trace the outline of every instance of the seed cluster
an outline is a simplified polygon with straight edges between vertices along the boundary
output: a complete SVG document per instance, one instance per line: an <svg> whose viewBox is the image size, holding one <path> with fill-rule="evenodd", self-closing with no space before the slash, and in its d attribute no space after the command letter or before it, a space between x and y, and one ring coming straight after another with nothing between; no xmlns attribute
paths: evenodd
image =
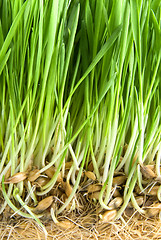
<svg viewBox="0 0 161 240"><path fill-rule="evenodd" d="M66 207L66 211L83 211L84 207L87 203L90 203L97 206L97 213L99 217L99 223L106 223L117 218L117 213L124 203L125 195L124 197L124 192L126 188L127 176L121 171L115 171L113 178L111 191L110 195L110 199L107 205L107 210L100 206L100 194L102 190L103 184L98 182L95 175L93 171L84 171L81 176L80 186L70 203ZM6 187L9 183L16 184L23 181L26 192L28 191L27 186L27 182L31 182L30 183L34 190L34 193L37 199L38 203L35 207L31 197L28 205L34 214L41 214L45 215L48 211L49 214L51 207L55 211L61 207L66 201L70 197L73 190L73 186L71 182L65 178L70 168L72 166L72 162L67 162L65 169L65 177L62 178L60 170L56 182L54 186L48 193L48 194L41 197L37 195L37 192L42 190L42 189L53 177L56 171L55 166L49 167L42 175L37 167L34 167L26 172L21 172L17 173L10 177L6 178L4 182ZM161 204L159 201L158 196L160 188L160 177L157 176L154 165L148 165L140 164L140 168L142 176L142 190L137 182L136 182L133 194L134 198L128 202L125 208L124 214L130 214L136 210L137 206L143 211L146 217L153 217L158 216L161 210ZM105 197L108 185L107 181L107 185L103 193L103 201ZM90 170L92 170L92 165L90 161L89 166Z"/></svg>

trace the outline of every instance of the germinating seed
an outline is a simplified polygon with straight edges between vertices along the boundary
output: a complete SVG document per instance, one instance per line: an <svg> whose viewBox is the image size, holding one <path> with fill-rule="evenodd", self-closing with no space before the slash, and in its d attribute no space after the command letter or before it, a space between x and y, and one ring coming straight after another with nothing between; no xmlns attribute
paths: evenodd
<svg viewBox="0 0 161 240"><path fill-rule="evenodd" d="M20 172L13 175L13 176L9 178L4 181L5 184L14 183L18 183L26 179L27 177L27 173L23 172Z"/></svg>
<svg viewBox="0 0 161 240"><path fill-rule="evenodd" d="M117 211L115 210L111 210L107 211L101 215L101 213L99 216L101 220L100 221L100 222L105 223L107 223L115 218L117 214Z"/></svg>
<svg viewBox="0 0 161 240"><path fill-rule="evenodd" d="M88 178L94 180L92 181L96 180L96 177L94 173L90 171L86 171L85 174Z"/></svg>
<svg viewBox="0 0 161 240"><path fill-rule="evenodd" d="M143 205L144 201L144 197L142 196L138 196L135 198L138 205L139 206Z"/></svg>
<svg viewBox="0 0 161 240"><path fill-rule="evenodd" d="M40 171L37 169L33 169L35 170L30 171L28 175L28 179L30 182L34 182L40 175Z"/></svg>
<svg viewBox="0 0 161 240"><path fill-rule="evenodd" d="M110 202L108 205L110 208L114 209L118 208L122 205L123 201L123 198L121 197L117 197L115 198L111 201Z"/></svg>
<svg viewBox="0 0 161 240"><path fill-rule="evenodd" d="M54 166L51 166L50 168L45 171L45 174L50 178L52 178L54 175L56 171ZM62 182L63 180L61 176L61 175L60 171L57 178L57 182Z"/></svg>
<svg viewBox="0 0 161 240"><path fill-rule="evenodd" d="M147 191L147 195L154 196L156 196L159 189L159 186L153 186L155 187L151 188Z"/></svg>
<svg viewBox="0 0 161 240"><path fill-rule="evenodd" d="M68 220L64 220L64 221L57 222L56 225L64 229L67 229L74 228L75 224L72 222Z"/></svg>
<svg viewBox="0 0 161 240"><path fill-rule="evenodd" d="M141 172L145 178L150 179L157 177L156 176L156 174L151 170L152 169L147 166L142 165L144 164L139 165L141 166L140 170L141 168Z"/></svg>
<svg viewBox="0 0 161 240"><path fill-rule="evenodd" d="M48 177L52 178L55 172L55 170L54 166L52 166L46 170L45 173Z"/></svg>
<svg viewBox="0 0 161 240"><path fill-rule="evenodd" d="M89 194L90 193L96 192L101 190L102 186L101 184L93 184L89 185L87 189Z"/></svg>
<svg viewBox="0 0 161 240"><path fill-rule="evenodd" d="M36 207L32 209L33 212L37 214L44 212L46 209L50 207L53 202L54 197L52 196L48 196L50 197L47 197L40 201Z"/></svg>
<svg viewBox="0 0 161 240"><path fill-rule="evenodd" d="M146 211L148 217L153 217L157 215L161 210L161 203L157 203L153 205L152 205L150 209L149 207Z"/></svg>
<svg viewBox="0 0 161 240"><path fill-rule="evenodd" d="M92 199L100 200L99 199L100 191L98 192L94 192L90 194L89 193L89 198Z"/></svg>
<svg viewBox="0 0 161 240"><path fill-rule="evenodd" d="M118 189L115 189L113 195L113 197L121 197L121 195Z"/></svg>
<svg viewBox="0 0 161 240"><path fill-rule="evenodd" d="M143 205L144 201L144 197L142 196L138 196L136 197L135 198L135 199L138 205L139 206ZM130 201L127 206L127 207L132 208L134 207L132 202Z"/></svg>
<svg viewBox="0 0 161 240"><path fill-rule="evenodd" d="M118 176L113 178L113 184L112 182L113 186L119 185L121 185L125 184L126 180L126 176Z"/></svg>
<svg viewBox="0 0 161 240"><path fill-rule="evenodd" d="M39 187L42 187L46 185L49 181L50 180L46 177L41 177L41 176L38 178L37 179L34 183L35 184Z"/></svg>

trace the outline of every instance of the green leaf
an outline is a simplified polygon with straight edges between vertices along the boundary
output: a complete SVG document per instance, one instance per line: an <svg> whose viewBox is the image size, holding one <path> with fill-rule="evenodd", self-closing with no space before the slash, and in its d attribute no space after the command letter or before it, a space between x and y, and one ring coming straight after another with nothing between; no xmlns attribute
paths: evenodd
<svg viewBox="0 0 161 240"><path fill-rule="evenodd" d="M139 16L138 7L137 0L130 0L131 14L131 20L133 35L136 49L138 57L139 63L140 61L141 56L140 41L140 31Z"/></svg>
<svg viewBox="0 0 161 240"><path fill-rule="evenodd" d="M154 26L155 34L155 40L156 52L160 51L161 36L161 32L158 21L157 20L154 12L153 11L152 9L151 11L152 21Z"/></svg>
<svg viewBox="0 0 161 240"><path fill-rule="evenodd" d="M0 76L6 64L6 62L7 62L11 52L11 49L8 50L8 51L2 60L1 59L0 66Z"/></svg>
<svg viewBox="0 0 161 240"><path fill-rule="evenodd" d="M109 37L107 41L102 47L95 57L92 62L87 69L79 81L74 88L72 92L69 96L68 100L66 102L65 106L67 105L69 100L70 100L71 97L79 86L88 75L94 68L101 59L107 52L114 43L118 37L121 31L122 27L122 25L119 25L114 31L110 37Z"/></svg>
<svg viewBox="0 0 161 240"><path fill-rule="evenodd" d="M9 31L6 38L0 51L0 61L1 63L2 59L6 53L11 42L13 37L14 37L16 31L20 21L23 15L25 9L28 2L27 0L23 5L15 18Z"/></svg>
<svg viewBox="0 0 161 240"><path fill-rule="evenodd" d="M159 8L159 5L161 5L161 1L159 0L153 0L151 4L151 8L154 12L155 14L156 12Z"/></svg>

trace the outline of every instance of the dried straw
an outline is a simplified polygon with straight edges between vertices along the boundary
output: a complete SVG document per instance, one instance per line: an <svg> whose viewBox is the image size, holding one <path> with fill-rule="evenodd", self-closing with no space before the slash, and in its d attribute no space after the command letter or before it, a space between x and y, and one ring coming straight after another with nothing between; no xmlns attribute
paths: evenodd
<svg viewBox="0 0 161 240"><path fill-rule="evenodd" d="M8 240L12 239L21 240L26 240L30 239L35 240L46 240L70 240L74 239L93 240L123 240L127 239L131 240L135 239L139 240L140 239L145 240L154 239L161 239L161 222L157 219L150 219L143 217L136 212L132 216L127 218L126 216L118 221L112 222L106 224L98 222L98 218L93 212L88 212L88 214L84 213L79 216L77 214L71 213L66 216L60 216L58 219L62 224L60 225L55 224L52 220L45 220L44 224L48 233L47 239L43 232L34 220L18 219L20 220L11 220L7 223L2 221L0 224L0 240ZM63 227L63 223L67 223L71 222L71 227L66 227L66 225Z"/></svg>

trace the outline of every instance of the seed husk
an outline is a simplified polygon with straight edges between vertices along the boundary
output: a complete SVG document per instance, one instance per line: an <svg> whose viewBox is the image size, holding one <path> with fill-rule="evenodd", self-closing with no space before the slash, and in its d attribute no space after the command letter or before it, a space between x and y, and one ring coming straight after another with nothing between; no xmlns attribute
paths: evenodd
<svg viewBox="0 0 161 240"><path fill-rule="evenodd" d="M81 178L84 178L84 172L82 170ZM76 170L75 174L76 174L77 177L79 173L79 170Z"/></svg>
<svg viewBox="0 0 161 240"><path fill-rule="evenodd" d="M47 197L40 201L36 207L32 209L33 212L37 214L39 214L43 212L48 208L50 207L53 202L54 197L52 196L48 196L50 197Z"/></svg>
<svg viewBox="0 0 161 240"><path fill-rule="evenodd" d="M100 200L99 199L100 191L96 191L98 192L94 192L90 194L89 193L89 198L92 199Z"/></svg>
<svg viewBox="0 0 161 240"><path fill-rule="evenodd" d="M123 202L123 198L121 197L117 197L115 198L111 201L110 202L108 205L111 209L115 209L120 207L121 206Z"/></svg>
<svg viewBox="0 0 161 240"><path fill-rule="evenodd" d="M56 171L54 166L51 166L50 168L45 171L45 174L50 178L52 178L54 175ZM57 182L62 182L63 180L61 176L61 175L60 171L57 178Z"/></svg>
<svg viewBox="0 0 161 240"><path fill-rule="evenodd" d="M69 182L69 181L66 182L62 185L64 185L64 189L67 196L68 198L71 194L73 189Z"/></svg>
<svg viewBox="0 0 161 240"><path fill-rule="evenodd" d="M139 206L143 205L144 201L144 200L143 196L138 196L136 197L135 198L135 199L138 205ZM132 208L134 207L131 201L130 201L127 206L127 207Z"/></svg>
<svg viewBox="0 0 161 240"><path fill-rule="evenodd" d="M161 210L161 203L158 203L154 204L150 209L149 207L146 211L148 217L153 217L157 215Z"/></svg>
<svg viewBox="0 0 161 240"><path fill-rule="evenodd" d="M6 179L10 178L11 172L11 167L9 167L9 168L5 175L5 179Z"/></svg>
<svg viewBox="0 0 161 240"><path fill-rule="evenodd" d="M143 195L145 193L143 193L138 185L136 185L135 188L135 192L140 195L140 194Z"/></svg>
<svg viewBox="0 0 161 240"><path fill-rule="evenodd" d="M63 193L57 186L56 188L54 188L50 191L51 195L55 196L59 198L60 198Z"/></svg>
<svg viewBox="0 0 161 240"><path fill-rule="evenodd" d="M40 175L40 173L39 169L35 169L31 171L30 171L28 175L28 179L30 182L34 182Z"/></svg>
<svg viewBox="0 0 161 240"><path fill-rule="evenodd" d="M66 162L65 165L65 169L70 169L73 163L71 160L70 162Z"/></svg>
<svg viewBox="0 0 161 240"><path fill-rule="evenodd" d="M140 167L141 172L145 178L150 179L152 179L156 177L156 174L152 171L150 167L147 166L149 165L145 166L142 164L140 164L141 169Z"/></svg>
<svg viewBox="0 0 161 240"><path fill-rule="evenodd" d="M56 182L61 183L63 182L63 179L60 172L59 172Z"/></svg>
<svg viewBox="0 0 161 240"><path fill-rule="evenodd" d="M112 220L116 217L117 213L116 209L112 210L107 211L101 215L100 213L99 217L101 218L100 222L103 223L107 223Z"/></svg>
<svg viewBox="0 0 161 240"><path fill-rule="evenodd" d="M89 185L87 189L89 194L90 193L96 192L101 190L102 186L101 184L93 184Z"/></svg>
<svg viewBox="0 0 161 240"><path fill-rule="evenodd" d="M138 205L139 206L143 205L144 201L144 197L142 196L138 196L135 198Z"/></svg>
<svg viewBox="0 0 161 240"><path fill-rule="evenodd" d="M49 181L50 180L46 177L41 177L41 176L38 178L37 179L34 183L35 184L39 187L42 187L46 185Z"/></svg>
<svg viewBox="0 0 161 240"><path fill-rule="evenodd" d="M148 191L147 190L147 195L154 196L156 196L160 186L155 186L152 188Z"/></svg>
<svg viewBox="0 0 161 240"><path fill-rule="evenodd" d="M134 208L127 207L124 212L125 216L130 217L134 214L135 210Z"/></svg>
<svg viewBox="0 0 161 240"><path fill-rule="evenodd" d="M68 220L63 220L65 221L60 221L55 224L64 229L67 229L74 228L75 224L72 222Z"/></svg>
<svg viewBox="0 0 161 240"><path fill-rule="evenodd" d="M96 180L96 177L94 173L90 171L86 171L85 173L86 177L93 180L93 181Z"/></svg>
<svg viewBox="0 0 161 240"><path fill-rule="evenodd" d="M114 177L113 180L113 186L119 185L123 185L126 181L126 176L116 176L118 177Z"/></svg>
<svg viewBox="0 0 161 240"><path fill-rule="evenodd" d="M54 166L52 166L46 170L45 173L49 178L52 178L55 172L55 170Z"/></svg>
<svg viewBox="0 0 161 240"><path fill-rule="evenodd" d="M9 178L4 181L5 184L14 183L18 183L26 179L27 177L27 173L25 172L20 172L13 175L13 176Z"/></svg>
<svg viewBox="0 0 161 240"><path fill-rule="evenodd" d="M91 172L94 170L93 163L92 161L91 161L88 166L88 171L92 171Z"/></svg>
<svg viewBox="0 0 161 240"><path fill-rule="evenodd" d="M140 188L137 184L137 186L135 186L135 192L140 195L144 195L145 194L149 196L156 196L159 188L159 186L155 186L151 188L150 186L149 190L147 189L143 191L142 192Z"/></svg>
<svg viewBox="0 0 161 240"><path fill-rule="evenodd" d="M121 195L118 189L115 189L114 194L113 192L113 197L121 197Z"/></svg>

